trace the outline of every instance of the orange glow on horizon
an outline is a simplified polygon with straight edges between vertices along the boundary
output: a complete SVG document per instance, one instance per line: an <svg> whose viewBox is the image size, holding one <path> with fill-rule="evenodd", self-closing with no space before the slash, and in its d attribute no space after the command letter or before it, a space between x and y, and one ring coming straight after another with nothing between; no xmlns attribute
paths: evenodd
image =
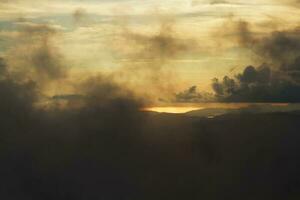
<svg viewBox="0 0 300 200"><path fill-rule="evenodd" d="M142 109L145 111L152 111L162 113L184 113L195 110L204 109L203 107L188 107L190 106L184 107L169 106L167 107L153 107Z"/></svg>
<svg viewBox="0 0 300 200"><path fill-rule="evenodd" d="M158 106L148 107L141 109L144 111L151 111L161 113L185 113L196 110L199 110L211 108L215 108L234 109L245 108L252 105L254 106L256 105L260 106L264 105L279 106L287 106L290 104L288 103L201 103L197 104L188 104L182 105L178 104L174 104L166 106Z"/></svg>

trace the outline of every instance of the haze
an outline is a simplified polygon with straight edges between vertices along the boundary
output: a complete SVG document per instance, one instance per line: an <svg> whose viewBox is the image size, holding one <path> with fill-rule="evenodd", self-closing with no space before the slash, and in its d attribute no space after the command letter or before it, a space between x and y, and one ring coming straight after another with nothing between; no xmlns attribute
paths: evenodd
<svg viewBox="0 0 300 200"><path fill-rule="evenodd" d="M0 200L158 200L225 200L229 199L282 200L300 200L300 133L300 4L299 0L116 0L0 0Z"/></svg>

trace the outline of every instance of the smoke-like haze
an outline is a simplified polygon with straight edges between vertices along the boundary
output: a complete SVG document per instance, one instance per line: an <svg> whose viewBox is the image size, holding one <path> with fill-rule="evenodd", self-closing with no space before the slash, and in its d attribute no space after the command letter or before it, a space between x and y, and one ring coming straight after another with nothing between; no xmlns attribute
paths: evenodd
<svg viewBox="0 0 300 200"><path fill-rule="evenodd" d="M246 21L241 21L236 24L239 44L250 49L262 64L262 66L255 68L251 66L246 67L245 70L234 78L225 77L222 81L215 79L212 86L218 98L225 101L244 102L300 102L300 46L299 27L291 30L274 31L266 35L260 36L255 35L251 30L249 25Z"/></svg>
<svg viewBox="0 0 300 200"><path fill-rule="evenodd" d="M188 102L191 97L194 102L216 101L227 102L281 102L294 103L300 101L300 31L299 27L291 29L279 30L273 31L269 33L257 33L251 29L251 24L246 21L238 21L233 23L233 24L228 31L233 35L237 36L232 38L232 43L236 42L242 48L250 50L250 51L254 61L263 63L260 66L254 67L250 65L246 66L244 70L233 77L226 76L222 79L214 78L212 82L212 88L213 92L209 95L216 97L207 99L207 95L201 95L201 92L196 94L193 88L182 93L179 93L180 100L181 102L184 96Z"/></svg>
<svg viewBox="0 0 300 200"><path fill-rule="evenodd" d="M113 48L116 53L123 62L121 68L113 74L117 79L123 81L136 91L142 96L153 102L157 102L157 98L171 98L176 91L181 82L180 76L174 68L170 67L172 60L177 59L194 51L198 46L197 41L192 38L184 38L177 33L176 24L177 22L171 18L173 16L161 16L156 13L153 17L158 21L158 25L154 27L152 31L148 32L141 32L130 28L130 23L126 21L121 20L122 26L122 31L117 31L116 38L118 39L113 40ZM135 87L140 85L144 85L141 87Z"/></svg>
<svg viewBox="0 0 300 200"><path fill-rule="evenodd" d="M276 101L299 102L298 82L299 44L296 30L283 31L260 37L253 36L246 22L242 23L240 44L253 50L266 63L257 68L250 66L233 78L227 77L220 81L214 78L213 84L214 94L198 92L197 87L193 86L182 92L176 92L179 84L172 74L173 69L167 66L169 62L194 49L198 45L196 41L179 37L174 26L176 22L163 19L154 33L143 33L130 29L125 22L120 32L113 32L106 50L115 50L117 59L121 60L122 66L110 73L83 73L74 75L71 63L65 57L64 52L59 43L64 37L59 27L48 24L38 24L21 20L17 22L19 28L10 47L0 58L0 199L9 200L19 199L23 200L89 200L106 199L110 200L197 199L217 200L222 199L251 199L264 200L299 199L299 113L221 116L214 119L206 119L181 115L162 114L140 111L166 92L175 96L175 101L180 102L217 101ZM78 10L73 13L75 28L80 29L86 17L84 10Z"/></svg>

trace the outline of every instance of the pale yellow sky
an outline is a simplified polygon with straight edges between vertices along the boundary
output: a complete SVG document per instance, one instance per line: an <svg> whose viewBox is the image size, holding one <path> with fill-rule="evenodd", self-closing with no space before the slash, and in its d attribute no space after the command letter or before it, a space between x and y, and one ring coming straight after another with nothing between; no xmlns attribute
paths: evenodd
<svg viewBox="0 0 300 200"><path fill-rule="evenodd" d="M46 24L59 32L53 41L70 67L76 72L95 72L112 73L125 67L132 66L144 69L152 67L159 71L163 68L162 73L171 73L178 78L178 91L190 85L197 85L200 89L210 89L210 82L213 77L221 77L227 74L232 75L237 73L247 65L251 64L256 65L261 64L245 49L241 48L233 38L236 33L231 29L233 22L244 20L249 22L256 33L263 34L276 30L291 28L299 22L300 16L300 8L296 0L255 0L250 2L245 0L127 0L44 0L40 1L26 0L0 0L0 47L1 55L5 55L16 42L16 38L22 27ZM169 42L162 53L157 40L163 38ZM139 84L139 72L133 78L132 84ZM136 69L132 69L132 74L136 73Z"/></svg>

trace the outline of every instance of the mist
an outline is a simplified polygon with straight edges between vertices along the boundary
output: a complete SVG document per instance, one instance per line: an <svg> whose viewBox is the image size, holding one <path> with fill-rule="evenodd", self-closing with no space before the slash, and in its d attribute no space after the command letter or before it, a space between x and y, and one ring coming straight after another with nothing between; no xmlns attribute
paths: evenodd
<svg viewBox="0 0 300 200"><path fill-rule="evenodd" d="M230 13L230 5L253 10L252 6L242 2L217 1L176 3L168 2L167 6L174 5L169 13L163 9L150 9L142 3L132 7L130 1L88 1L40 2L36 4L29 1L0 1L0 11L9 10L0 16L0 199L11 200L17 199L32 200L73 200L106 199L110 200L197 199L217 200L221 199L294 200L300 197L299 123L300 79L300 40L297 25L279 28L262 27L260 21L236 20ZM226 108L209 107L191 112L174 114L149 111L149 107L162 105L199 106L207 103L224 104ZM297 1L280 1L286 9L298 9ZM207 90L203 89L203 78L211 80ZM229 26L225 29L219 22L227 22L229 13ZM251 106L234 109L241 103L247 103ZM211 11L219 7L224 8L218 13ZM121 6L114 6L116 2Z"/></svg>

